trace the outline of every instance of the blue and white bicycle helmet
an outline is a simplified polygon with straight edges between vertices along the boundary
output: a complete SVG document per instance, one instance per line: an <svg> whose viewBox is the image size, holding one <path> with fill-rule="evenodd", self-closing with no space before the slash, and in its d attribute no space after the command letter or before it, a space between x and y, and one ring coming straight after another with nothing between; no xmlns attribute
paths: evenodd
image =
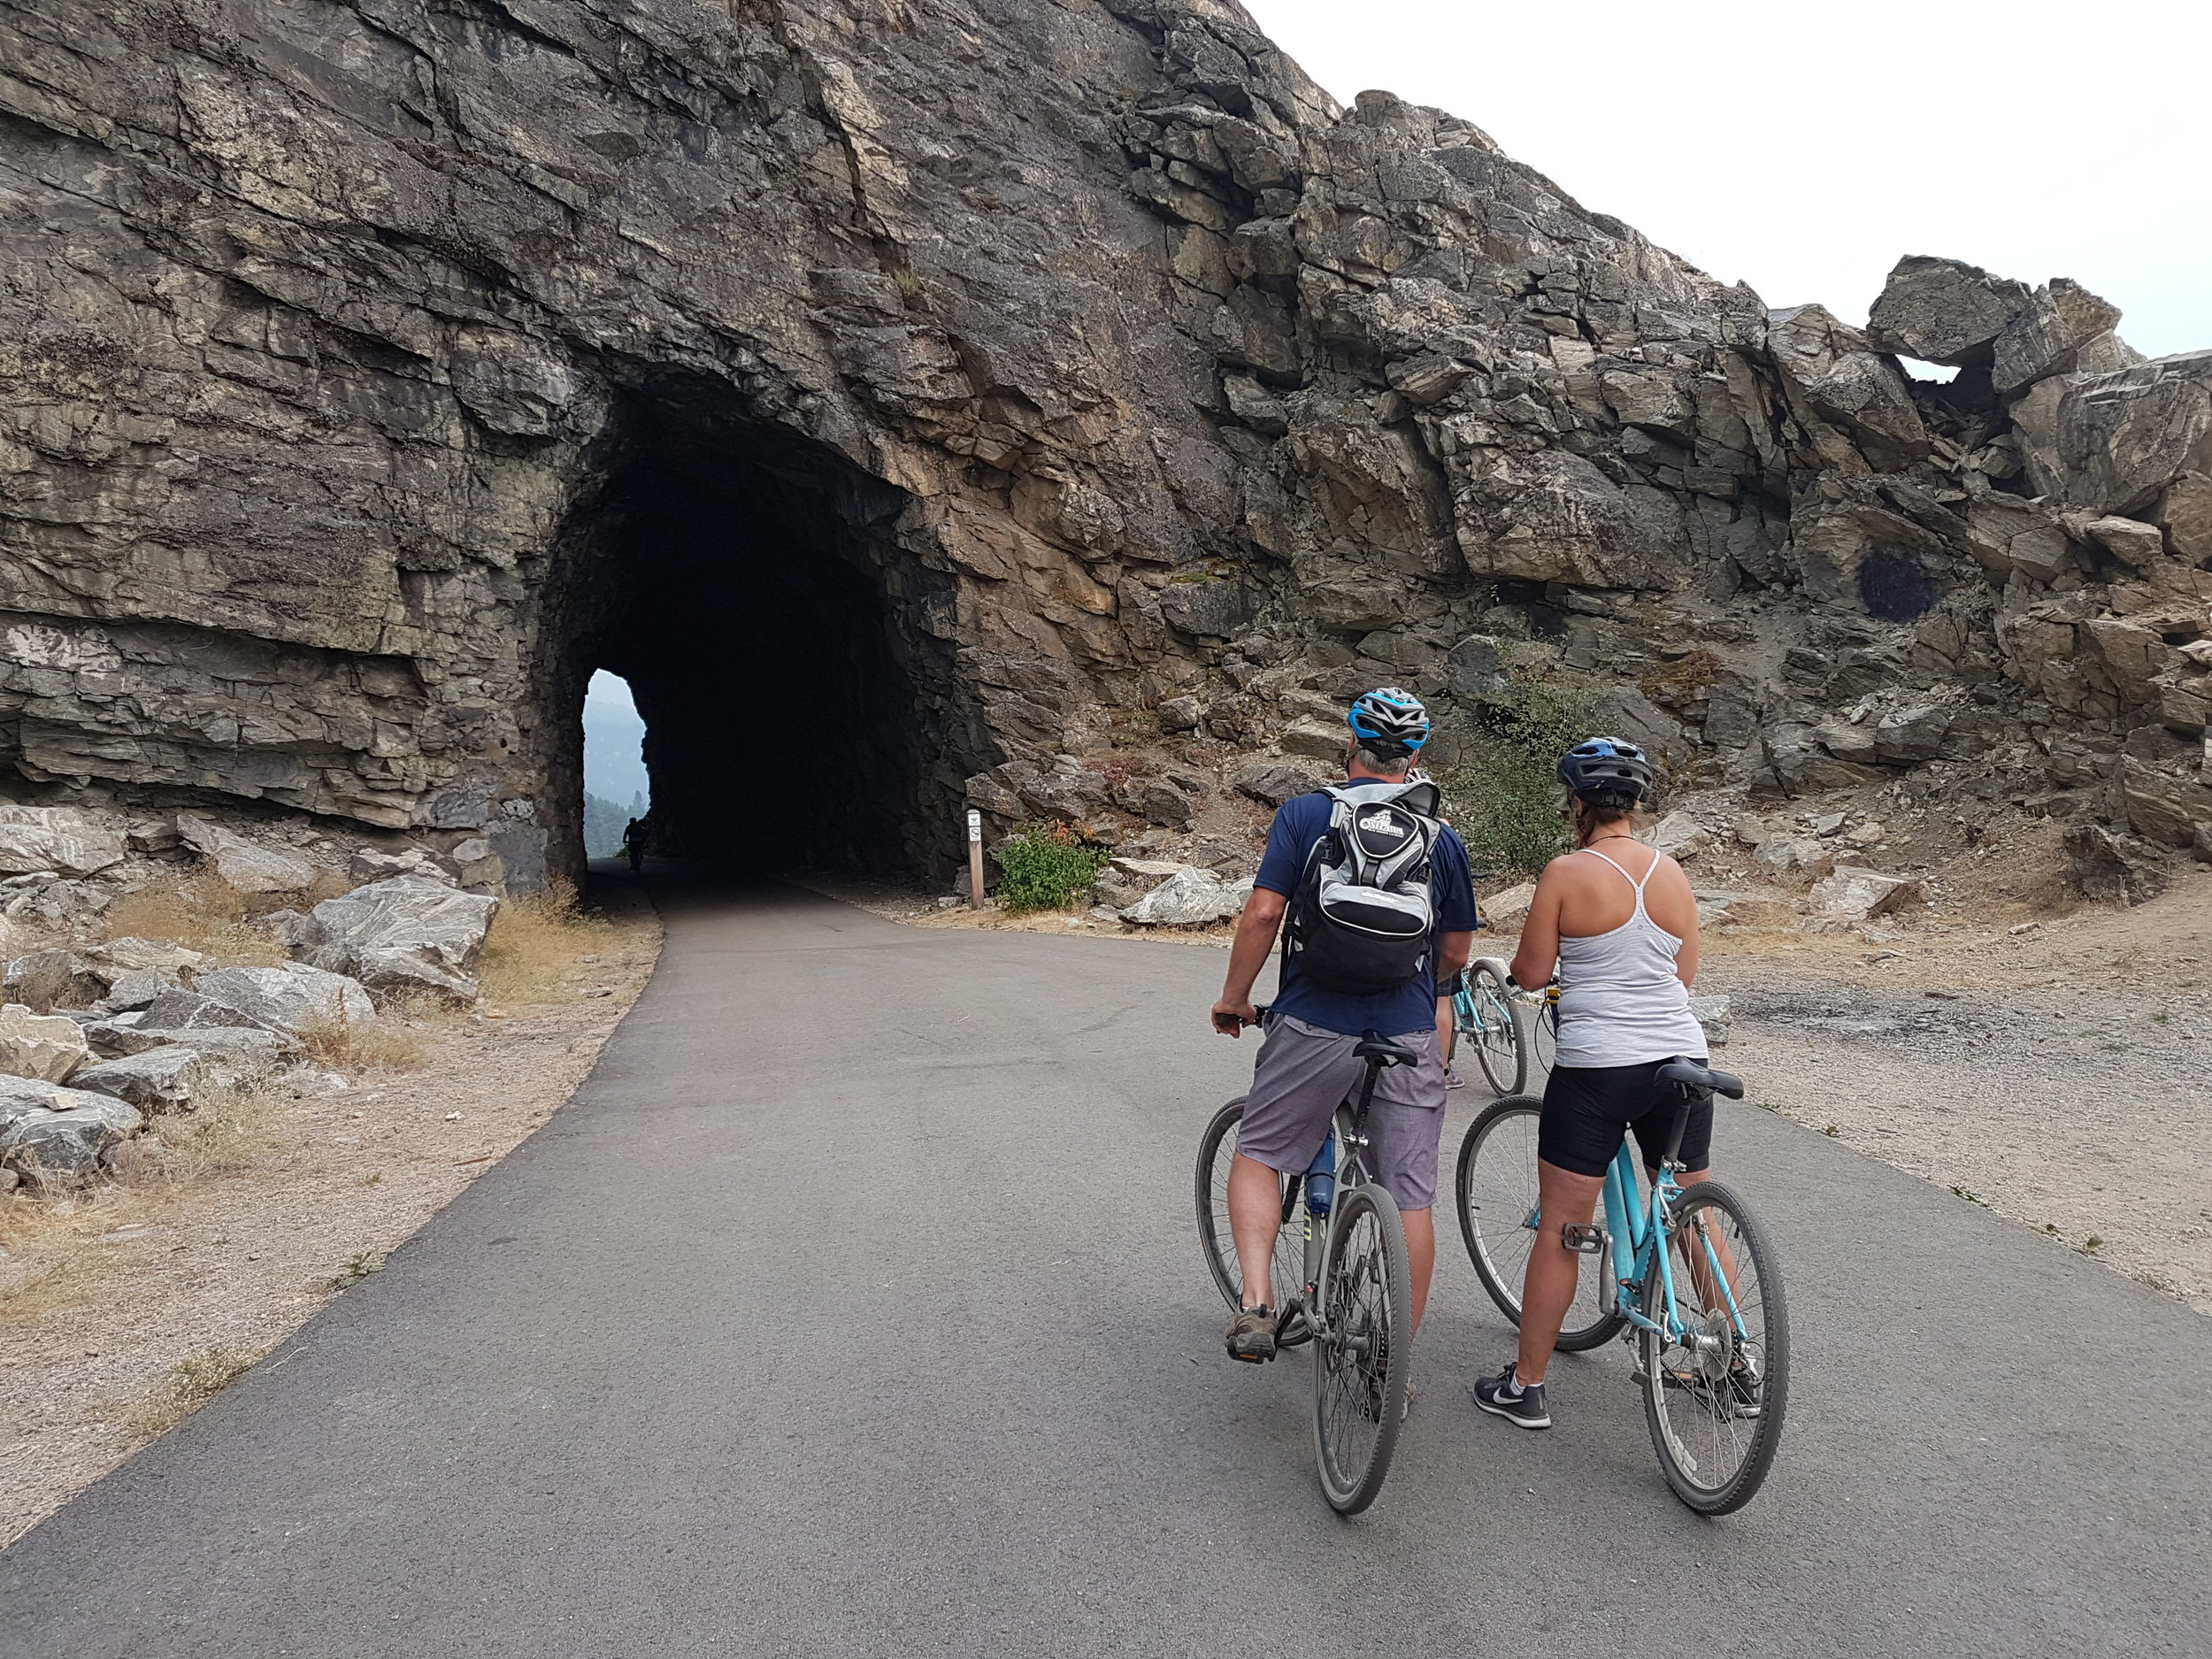
<svg viewBox="0 0 2212 1659"><path fill-rule="evenodd" d="M1560 781L1578 797L1624 796L1639 803L1649 793L1656 774L1643 749L1617 737L1602 736L1589 739L1570 749L1560 760L1557 770Z"/></svg>
<svg viewBox="0 0 2212 1659"><path fill-rule="evenodd" d="M1430 723L1425 705L1412 694L1394 687L1385 687L1361 695L1351 704L1347 721L1361 746L1379 754L1417 753L1429 737Z"/></svg>

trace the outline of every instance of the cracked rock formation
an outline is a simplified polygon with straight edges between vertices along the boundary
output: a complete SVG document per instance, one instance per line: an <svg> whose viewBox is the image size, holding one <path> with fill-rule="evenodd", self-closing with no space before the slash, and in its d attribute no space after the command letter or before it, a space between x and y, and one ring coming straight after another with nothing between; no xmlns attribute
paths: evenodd
<svg viewBox="0 0 2212 1659"><path fill-rule="evenodd" d="M1085 762L1128 710L1241 747L1293 737L1357 680L1402 680L1468 720L1532 672L1585 680L1617 724L1688 768L1792 795L1946 762L1954 789L2094 818L2170 847L2200 844L2212 809L2201 773L2212 514L2212 354L2143 363L2118 340L2114 308L2063 280L2034 289L1944 259L1904 260L1864 330L1713 280L1510 159L1471 124L1374 92L1340 110L1225 0L175 0L111 8L53 0L0 19L0 754L24 805L301 811L411 835L524 888L580 864L580 697L595 668L622 672L640 700L664 849L945 873L970 801L998 818L1147 809ZM1956 365L1947 386L1909 380L1893 353Z"/></svg>

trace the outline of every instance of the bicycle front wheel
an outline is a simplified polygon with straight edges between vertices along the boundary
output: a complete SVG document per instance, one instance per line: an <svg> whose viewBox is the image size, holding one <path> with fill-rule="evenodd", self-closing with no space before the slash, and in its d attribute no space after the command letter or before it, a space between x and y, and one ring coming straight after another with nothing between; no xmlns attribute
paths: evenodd
<svg viewBox="0 0 2212 1659"><path fill-rule="evenodd" d="M1386 1476L1405 1409L1411 1335L1411 1302L1407 1244L1396 1204L1377 1187L1362 1186L1338 1193L1331 1222L1333 1240L1317 1298L1321 1317L1315 1341L1315 1440L1321 1485L1329 1502L1340 1514L1357 1514L1373 1503Z"/></svg>
<svg viewBox="0 0 2212 1659"><path fill-rule="evenodd" d="M1553 1002L1540 1000L1526 1009L1526 1041L1532 1079L1539 1085L1547 1080L1555 1064L1557 1047L1558 1004Z"/></svg>
<svg viewBox="0 0 2212 1659"><path fill-rule="evenodd" d="M1202 1253L1216 1285L1233 1310L1241 1304L1242 1274L1235 1251L1227 1204L1227 1183L1246 1099L1239 1096L1219 1110L1202 1136L1195 1173L1195 1195ZM1277 1306L1286 1316L1302 1304L1303 1286L1303 1236L1306 1224L1302 1179L1279 1177L1281 1222L1272 1257L1271 1293ZM1282 1328L1295 1341L1304 1326L1286 1317Z"/></svg>
<svg viewBox="0 0 2212 1659"><path fill-rule="evenodd" d="M1496 1094L1505 1096L1521 1092L1526 1079L1528 1063L1520 1010L1505 984L1505 974L1494 959L1483 959L1470 969L1464 987L1455 1000L1455 1011L1463 1037L1471 1047L1483 1076Z"/></svg>
<svg viewBox="0 0 2212 1659"><path fill-rule="evenodd" d="M1750 1501L1766 1477L1778 1445L1787 1399L1790 1335L1781 1279L1770 1244L1742 1200L1717 1181L1691 1185L1675 1206L1669 1248L1679 1330L1671 1329L1660 1271L1655 1261L1644 1286L1643 1310L1662 1329L1639 1333L1646 1417L1663 1470L1675 1494L1691 1509L1709 1516L1732 1512Z"/></svg>
<svg viewBox="0 0 2212 1659"><path fill-rule="evenodd" d="M1477 1273L1494 1303L1517 1326L1520 1322L1523 1284L1540 1223L1537 1145L1541 1102L1533 1096L1517 1095L1494 1102L1471 1125L1460 1148L1455 1178L1455 1198L1461 1232ZM1580 1263L1575 1299L1568 1310L1556 1345L1565 1351L1583 1351L1596 1348L1617 1333L1625 1319L1617 1309L1609 1252Z"/></svg>

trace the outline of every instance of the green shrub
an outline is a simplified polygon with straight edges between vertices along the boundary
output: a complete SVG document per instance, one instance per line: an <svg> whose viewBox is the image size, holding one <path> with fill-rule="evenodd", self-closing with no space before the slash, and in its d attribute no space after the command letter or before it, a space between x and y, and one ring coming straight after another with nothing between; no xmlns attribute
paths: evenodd
<svg viewBox="0 0 2212 1659"><path fill-rule="evenodd" d="M1546 681L1527 670L1510 670L1508 700L1486 710L1481 726L1468 736L1465 758L1439 779L1445 794L1447 813L1466 845L1475 871L1494 876L1532 874L1572 843L1560 809L1564 795L1555 772L1560 755L1596 731L1596 716L1589 699L1576 689Z"/></svg>
<svg viewBox="0 0 2212 1659"><path fill-rule="evenodd" d="M1011 913L1064 908L1091 888L1108 860L1105 851L1087 846L1065 824L1056 822L1048 826L1033 826L1013 832L1000 843L994 855L1003 872L996 895L1001 907Z"/></svg>

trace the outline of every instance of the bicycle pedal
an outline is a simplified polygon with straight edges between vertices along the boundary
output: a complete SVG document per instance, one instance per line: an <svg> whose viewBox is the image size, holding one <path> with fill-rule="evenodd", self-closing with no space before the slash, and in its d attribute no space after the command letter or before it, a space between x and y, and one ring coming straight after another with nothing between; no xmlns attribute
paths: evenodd
<svg viewBox="0 0 2212 1659"><path fill-rule="evenodd" d="M1606 1236L1603 1227L1594 1224L1577 1225L1570 1224L1562 1227L1562 1239L1564 1248L1573 1253L1598 1255L1606 1248Z"/></svg>

